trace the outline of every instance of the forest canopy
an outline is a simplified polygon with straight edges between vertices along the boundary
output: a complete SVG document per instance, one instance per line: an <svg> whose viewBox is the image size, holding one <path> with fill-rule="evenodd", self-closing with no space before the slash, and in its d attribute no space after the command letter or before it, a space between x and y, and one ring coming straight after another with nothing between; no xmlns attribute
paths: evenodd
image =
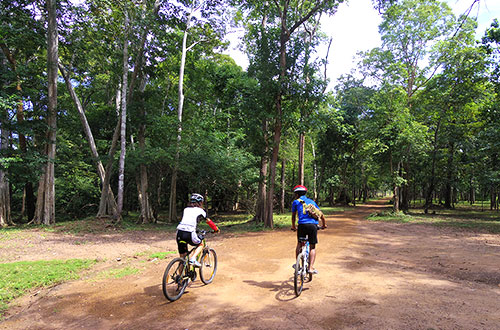
<svg viewBox="0 0 500 330"><path fill-rule="evenodd" d="M297 184L307 185L310 195L324 205L351 204L368 200L378 192L391 192L394 212L405 211L416 205L426 211L436 206L451 208L459 201L485 200L491 209L498 209L500 176L500 31L498 20L494 20L478 41L477 21L467 13L457 17L445 2L426 0L373 1L383 20L379 27L382 45L361 54L355 72L344 75L332 89L326 66L329 54L318 53L320 45L330 50L331 42L322 30L321 17L335 16L342 0L328 1L136 0L36 1L17 0L0 2L0 226L31 222L42 224L91 216L109 218L117 222L128 212L137 212L139 222L176 222L191 192L204 194L211 212L247 212L257 222L273 228L273 212L288 210L293 197L290 189ZM244 71L225 51L229 46L224 37L237 25L245 31L240 44L250 63Z"/></svg>

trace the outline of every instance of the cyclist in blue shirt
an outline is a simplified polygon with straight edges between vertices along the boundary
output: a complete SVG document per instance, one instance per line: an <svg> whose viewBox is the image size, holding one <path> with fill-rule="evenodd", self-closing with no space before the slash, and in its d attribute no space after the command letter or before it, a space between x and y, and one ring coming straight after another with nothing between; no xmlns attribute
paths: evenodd
<svg viewBox="0 0 500 330"><path fill-rule="evenodd" d="M309 272L316 274L318 273L314 266L316 255L315 247L318 241L317 238L318 221L310 216L308 212L303 213L303 203L299 200L301 200L307 204L312 204L319 209L318 205L311 199L306 196L307 188L302 185L296 185L293 190L295 194L295 199L292 204L292 230L297 232L297 240L301 237L307 237L310 245L310 263ZM301 247L299 240L297 243L295 256L297 257L300 252ZM324 215L322 215L321 217L322 225L322 229L327 227ZM296 225L297 214L298 216L298 229Z"/></svg>

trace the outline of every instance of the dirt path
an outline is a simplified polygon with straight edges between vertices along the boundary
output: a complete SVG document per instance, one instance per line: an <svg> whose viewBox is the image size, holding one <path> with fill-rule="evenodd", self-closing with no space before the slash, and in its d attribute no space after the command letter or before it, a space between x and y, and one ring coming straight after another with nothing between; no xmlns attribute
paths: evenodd
<svg viewBox="0 0 500 330"><path fill-rule="evenodd" d="M119 279L91 280L87 279L63 284L19 300L0 327L7 329L68 329L81 328L106 329L500 329L500 237L496 235L472 233L429 226L370 222L361 220L376 208L384 207L380 204L358 207L328 218L329 229L319 232L317 267L319 273L311 283L306 283L301 296L296 298L293 291L292 265L294 258L295 234L287 230L239 235L223 235L209 241L219 255L219 268L214 283L204 287L198 279L178 302L168 303L161 292L161 277L168 260L152 261L132 257L141 251L175 249L173 235L164 241L160 233L131 233L106 238L89 235L85 244L71 244L75 237L57 241L51 236L33 244L44 246L51 239L52 254L62 257L67 253L74 257L99 255L111 259L102 266L115 262L129 263L144 270L139 274ZM48 258L41 253L32 258Z"/></svg>

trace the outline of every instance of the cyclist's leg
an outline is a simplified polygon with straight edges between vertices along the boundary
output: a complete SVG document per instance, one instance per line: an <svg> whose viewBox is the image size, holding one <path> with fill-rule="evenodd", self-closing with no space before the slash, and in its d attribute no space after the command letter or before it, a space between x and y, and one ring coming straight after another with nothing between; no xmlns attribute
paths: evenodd
<svg viewBox="0 0 500 330"><path fill-rule="evenodd" d="M318 241L317 238L317 227L318 226L310 224L312 225L308 225L308 233L310 248L309 260L310 259L309 265L310 264L309 270L311 271L315 271L314 264L316 257L316 250L315 248Z"/></svg>
<svg viewBox="0 0 500 330"><path fill-rule="evenodd" d="M182 258L184 258L186 256L188 251L187 244L189 236L188 237L187 232L178 230L176 234L176 239L178 247L179 256Z"/></svg>
<svg viewBox="0 0 500 330"><path fill-rule="evenodd" d="M190 261L195 261L198 255L199 255L203 248L203 246L201 243L201 241L196 232L192 232L191 235L191 243L193 246L197 246L195 250L192 253L190 257Z"/></svg>
<svg viewBox="0 0 500 330"><path fill-rule="evenodd" d="M310 266L309 268L311 272L315 270L314 265L315 260L316 256L316 252L315 245L317 244L310 244L310 251L309 256L310 262L309 260Z"/></svg>
<svg viewBox="0 0 500 330"><path fill-rule="evenodd" d="M306 226L302 224L298 224L297 233L297 243L296 247L295 260L301 251L302 245L300 242L300 238L306 238L307 236Z"/></svg>

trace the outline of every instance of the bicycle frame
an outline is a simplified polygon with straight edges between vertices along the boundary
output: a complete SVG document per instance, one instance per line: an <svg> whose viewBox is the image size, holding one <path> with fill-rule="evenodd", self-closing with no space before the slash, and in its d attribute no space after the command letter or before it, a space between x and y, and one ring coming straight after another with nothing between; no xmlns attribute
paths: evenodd
<svg viewBox="0 0 500 330"><path fill-rule="evenodd" d="M304 274L305 277L308 273L309 267L309 260L310 248L310 244L308 240L302 240L300 241L301 245L301 252L304 256L304 268L302 271Z"/></svg>
<svg viewBox="0 0 500 330"><path fill-rule="evenodd" d="M202 282L207 285L212 282L216 273L217 267L217 256L215 250L209 247L204 238L203 238L200 244L188 250L185 256L174 258L168 265L164 273L162 284L163 293L168 300L175 301L181 297L189 283L195 281L198 273ZM195 259L201 264L197 272L196 266L188 264L193 251L201 245L203 249Z"/></svg>
<svg viewBox="0 0 500 330"><path fill-rule="evenodd" d="M301 246L300 248L300 252L298 253L296 263L294 267L294 287L295 293L297 297L301 294L303 287L303 282L310 282L312 279L312 275L309 271L309 262L310 246L309 242L307 238L299 238L299 242Z"/></svg>

